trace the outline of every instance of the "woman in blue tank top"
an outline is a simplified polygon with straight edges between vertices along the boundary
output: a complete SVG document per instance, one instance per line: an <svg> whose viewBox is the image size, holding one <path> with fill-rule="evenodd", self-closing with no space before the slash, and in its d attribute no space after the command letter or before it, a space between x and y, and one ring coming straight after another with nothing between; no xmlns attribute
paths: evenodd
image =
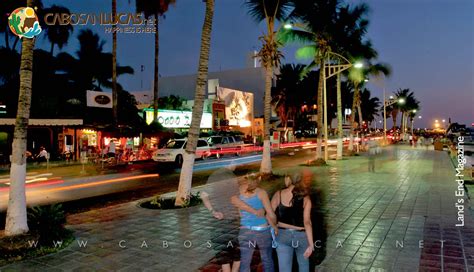
<svg viewBox="0 0 474 272"><path fill-rule="evenodd" d="M239 241L241 256L241 260L240 271L249 272L254 251L257 246L258 246L263 266L265 272L273 272L274 268L272 256L272 238L270 230L273 227L277 233L276 221L276 217L272 209L268 195L264 190L258 187L258 177L251 176L242 181L239 188L240 195L232 197L232 202L235 204L241 201L256 210L264 209L266 213L266 218L259 217L256 215L243 210L239 210L241 217L241 225L239 233Z"/></svg>

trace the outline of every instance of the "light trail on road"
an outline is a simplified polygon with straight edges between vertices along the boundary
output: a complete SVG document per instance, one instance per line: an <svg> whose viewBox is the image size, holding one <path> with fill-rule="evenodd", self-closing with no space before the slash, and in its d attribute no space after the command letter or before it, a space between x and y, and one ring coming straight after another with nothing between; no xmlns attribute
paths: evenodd
<svg viewBox="0 0 474 272"><path fill-rule="evenodd" d="M159 177L159 174L146 174L142 175L139 175L120 178L109 179L105 180L98 181L80 184L70 185L54 188L42 190L43 193L61 191L69 190L78 189L96 186L126 181L139 179L150 178L155 177L155 178Z"/></svg>

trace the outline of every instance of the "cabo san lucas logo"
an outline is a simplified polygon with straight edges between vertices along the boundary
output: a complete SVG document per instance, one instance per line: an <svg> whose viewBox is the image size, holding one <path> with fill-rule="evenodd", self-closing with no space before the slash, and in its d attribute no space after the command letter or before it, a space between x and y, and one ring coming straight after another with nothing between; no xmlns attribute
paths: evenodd
<svg viewBox="0 0 474 272"><path fill-rule="evenodd" d="M16 9L12 12L8 18L8 22L10 30L16 35L21 38L25 37L30 39L33 38L41 33L41 29L38 18L33 8L27 7L21 7Z"/></svg>

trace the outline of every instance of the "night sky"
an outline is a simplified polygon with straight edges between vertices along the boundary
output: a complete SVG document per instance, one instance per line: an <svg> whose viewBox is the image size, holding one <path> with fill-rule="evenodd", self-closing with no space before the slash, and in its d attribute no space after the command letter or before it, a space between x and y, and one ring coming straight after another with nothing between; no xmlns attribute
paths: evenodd
<svg viewBox="0 0 474 272"><path fill-rule="evenodd" d="M389 63L393 69L393 74L383 82L368 84L374 96L382 97L383 84L389 93L401 88L411 88L421 102L421 119L416 120L415 127L431 127L435 119L450 119L454 122L470 124L474 121L474 43L474 0L375 0L366 2L371 7L369 36L379 53L379 61ZM197 68L201 31L204 15L205 4L200 0L177 0L176 6L172 6L160 26L160 74L164 76L196 73ZM264 25L257 25L247 14L241 0L216 0L209 71L216 71L246 67L246 55L260 45L258 38L265 30ZM153 34L118 34L118 62L122 65L131 65L135 70L135 75L119 77L119 81L128 91L138 91L143 78L143 89L150 89L153 76ZM92 13L111 11L111 1L85 0L43 0L45 6L56 4L66 6L73 12ZM118 0L118 12L134 12L135 4L133 0ZM75 52L77 48L76 36L83 26L79 26L74 29L73 37L63 51ZM111 51L111 34L105 34L102 27L92 27L106 41L105 50ZM294 57L294 48L284 49L285 57L282 63L297 62ZM36 45L49 51L50 43L41 37ZM145 72L140 72L140 65L145 65ZM357 4L362 1L350 1Z"/></svg>

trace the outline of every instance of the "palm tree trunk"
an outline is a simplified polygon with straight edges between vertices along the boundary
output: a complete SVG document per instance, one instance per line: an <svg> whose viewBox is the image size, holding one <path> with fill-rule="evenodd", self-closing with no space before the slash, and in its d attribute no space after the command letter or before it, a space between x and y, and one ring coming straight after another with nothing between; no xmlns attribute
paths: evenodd
<svg viewBox="0 0 474 272"><path fill-rule="evenodd" d="M402 110L401 116L400 127L402 139L403 141L405 137L404 124L405 113Z"/></svg>
<svg viewBox="0 0 474 272"><path fill-rule="evenodd" d="M394 110L392 113L392 119L393 123L392 128L394 131L396 126L397 120L397 118L398 112Z"/></svg>
<svg viewBox="0 0 474 272"><path fill-rule="evenodd" d="M316 156L316 160L321 159L322 159L322 134L323 112L324 112L323 105L323 85L325 78L325 73L324 69L325 65L325 61L324 57L326 52L322 52L319 62L320 64L320 69L318 86L317 95L317 120L318 118L317 125L317 141Z"/></svg>
<svg viewBox="0 0 474 272"><path fill-rule="evenodd" d="M179 183L175 204L177 206L182 206L189 197L192 185L192 178L196 147L199 136L201 119L202 119L204 101L205 97L205 91L208 74L208 67L211 37L214 8L214 0L206 0L206 9L205 18L202 30L200 55L194 102L191 125L188 134L188 141L186 147Z"/></svg>
<svg viewBox="0 0 474 272"><path fill-rule="evenodd" d="M404 113L402 110L401 114L400 129L404 128L403 127Z"/></svg>
<svg viewBox="0 0 474 272"><path fill-rule="evenodd" d="M271 108L271 90L273 70L270 63L270 65L266 65L265 70L265 83L264 106L264 142L262 158L260 169L260 174L271 174L272 172L271 156L270 135L270 130Z"/></svg>
<svg viewBox="0 0 474 272"><path fill-rule="evenodd" d="M355 123L355 113L357 108L359 95L359 88L357 83L355 83L354 90L353 101L351 111L351 115L350 119L351 121L351 130L350 137L349 150L352 151L353 151L354 138L356 126Z"/></svg>
<svg viewBox="0 0 474 272"><path fill-rule="evenodd" d="M117 63L117 32L115 28L113 31L113 39L112 60L112 94L113 106L112 104L113 110L113 119L114 125L118 125L118 103L117 82L117 73L116 69ZM113 21L115 21L116 13L116 7L117 5L116 0L112 0L112 13ZM115 25L113 25L113 27L118 27Z"/></svg>
<svg viewBox="0 0 474 272"><path fill-rule="evenodd" d="M26 173L26 159L27 131L30 111L32 87L33 65L33 52L35 39L22 38L22 50L20 72L20 84L18 106L17 114L14 131L14 137L12 147L12 156L10 172L10 187L8 204L5 229L5 235L10 236L17 235L28 232L26 205L25 185ZM32 0L28 0L27 4L28 8L32 6Z"/></svg>
<svg viewBox="0 0 474 272"><path fill-rule="evenodd" d="M341 85L341 77L339 72L337 75L337 118L338 120L337 124L338 133L337 146L337 150L336 159L338 160L342 159L343 147L343 139L342 118L342 106Z"/></svg>
<svg viewBox="0 0 474 272"><path fill-rule="evenodd" d="M155 32L155 48L154 75L154 80L153 99L153 122L158 122L157 116L158 112L158 102L159 74L159 43L159 16L157 12L155 15L156 22L155 27L156 27Z"/></svg>

